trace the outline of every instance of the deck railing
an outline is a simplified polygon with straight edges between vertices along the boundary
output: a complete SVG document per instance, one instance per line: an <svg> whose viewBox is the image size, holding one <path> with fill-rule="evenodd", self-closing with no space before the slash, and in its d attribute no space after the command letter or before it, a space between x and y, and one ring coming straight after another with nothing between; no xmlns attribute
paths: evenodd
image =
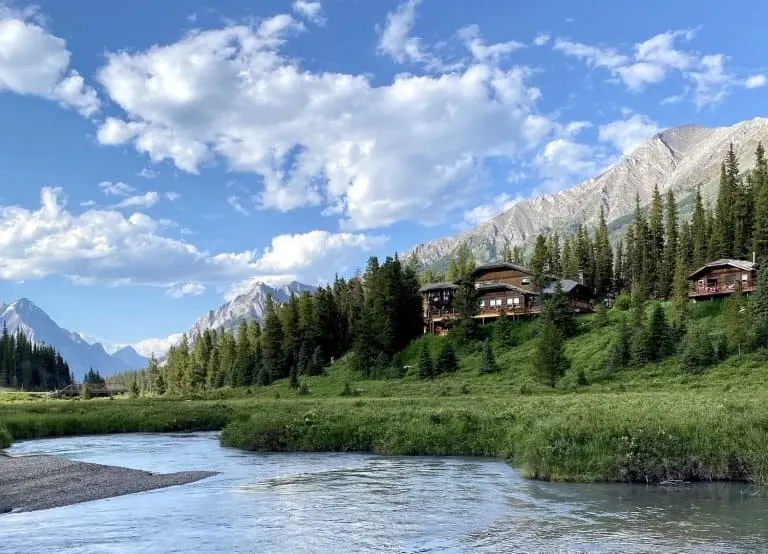
<svg viewBox="0 0 768 554"><path fill-rule="evenodd" d="M729 294L736 291L747 292L753 291L755 287L754 281L742 281L728 284L706 285L700 285L696 284L689 292L689 296L705 296L721 294Z"/></svg>

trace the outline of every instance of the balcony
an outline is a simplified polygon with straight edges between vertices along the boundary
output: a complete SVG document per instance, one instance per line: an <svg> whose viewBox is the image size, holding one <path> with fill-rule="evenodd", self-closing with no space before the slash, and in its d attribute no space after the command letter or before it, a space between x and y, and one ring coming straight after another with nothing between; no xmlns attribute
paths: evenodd
<svg viewBox="0 0 768 554"><path fill-rule="evenodd" d="M728 284L700 285L697 284L689 291L688 296L691 298L725 295L730 294L738 290L742 292L752 292L755 288L755 281L742 281Z"/></svg>

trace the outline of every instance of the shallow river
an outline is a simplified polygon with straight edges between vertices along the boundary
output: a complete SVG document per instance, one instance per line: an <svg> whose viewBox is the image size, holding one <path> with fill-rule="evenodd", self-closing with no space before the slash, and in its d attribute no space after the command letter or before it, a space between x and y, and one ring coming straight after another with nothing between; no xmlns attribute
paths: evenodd
<svg viewBox="0 0 768 554"><path fill-rule="evenodd" d="M749 486L705 485L666 488L616 485L561 485L526 481L508 464L484 459L416 457L404 458L349 454L253 454L220 447L216 432L181 435L142 434L78 437L22 442L10 449L13 454L44 453L79 460L163 472L210 469L221 474L194 484L36 512L0 516L0 553L162 552L283 552L287 553L402 552L768 552L768 498L755 496Z"/></svg>

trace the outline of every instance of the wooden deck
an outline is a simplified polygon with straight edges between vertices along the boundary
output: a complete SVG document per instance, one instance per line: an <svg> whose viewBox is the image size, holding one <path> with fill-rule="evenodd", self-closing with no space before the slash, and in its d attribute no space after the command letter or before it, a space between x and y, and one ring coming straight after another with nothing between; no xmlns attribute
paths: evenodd
<svg viewBox="0 0 768 554"><path fill-rule="evenodd" d="M715 286L697 285L688 293L689 298L696 298L717 297L731 294L739 289L743 293L749 293L754 291L756 287L753 282L749 282L741 286L731 284L731 285L724 284Z"/></svg>

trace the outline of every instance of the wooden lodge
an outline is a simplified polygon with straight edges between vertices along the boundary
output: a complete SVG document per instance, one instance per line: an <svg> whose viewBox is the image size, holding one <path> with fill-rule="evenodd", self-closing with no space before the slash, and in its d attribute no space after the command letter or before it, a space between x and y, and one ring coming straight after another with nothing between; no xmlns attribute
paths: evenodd
<svg viewBox="0 0 768 554"><path fill-rule="evenodd" d="M749 261L734 259L718 259L703 266L688 276L690 284L688 296L692 299L701 299L722 297L737 291L750 294L756 287L757 273L757 264L753 261Z"/></svg>
<svg viewBox="0 0 768 554"><path fill-rule="evenodd" d="M500 262L483 265L476 268L471 275L478 293L478 312L474 317L484 323L488 320L493 320L504 314L513 318L536 316L541 312L542 297L553 294L558 280L572 307L576 312L591 312L593 308L593 295L590 288L578 282L566 279L561 280L548 276L546 286L538 291L533 281L533 271L518 264ZM459 287L457 283L444 282L425 285L421 289L425 331L438 334L444 334L458 316L454 307L454 297Z"/></svg>
<svg viewBox="0 0 768 554"><path fill-rule="evenodd" d="M117 394L124 394L128 390L121 385L89 384L89 392L92 397L108 397ZM56 398L71 398L81 396L82 392L82 384L70 384L62 389L47 393L49 397Z"/></svg>

